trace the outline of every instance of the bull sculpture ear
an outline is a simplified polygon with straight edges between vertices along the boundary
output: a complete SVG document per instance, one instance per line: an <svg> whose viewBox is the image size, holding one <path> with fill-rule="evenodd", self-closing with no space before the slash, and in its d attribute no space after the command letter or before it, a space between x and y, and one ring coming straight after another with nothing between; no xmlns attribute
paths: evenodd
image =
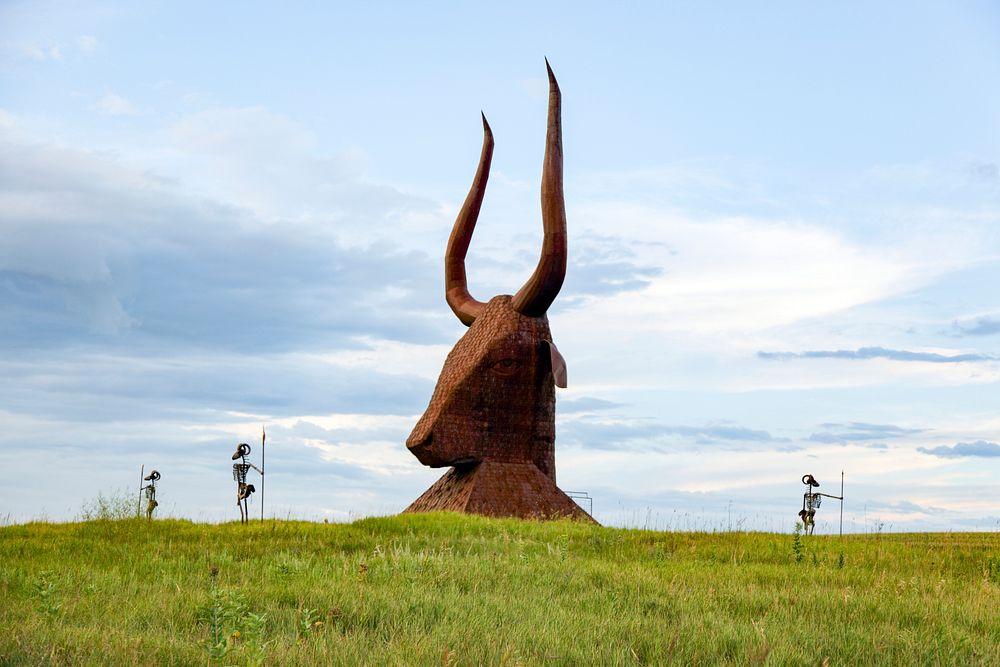
<svg viewBox="0 0 1000 667"><path fill-rule="evenodd" d="M560 388L567 388L567 367L564 359L553 342L547 340L543 342L548 346L550 354L551 364L555 385Z"/></svg>

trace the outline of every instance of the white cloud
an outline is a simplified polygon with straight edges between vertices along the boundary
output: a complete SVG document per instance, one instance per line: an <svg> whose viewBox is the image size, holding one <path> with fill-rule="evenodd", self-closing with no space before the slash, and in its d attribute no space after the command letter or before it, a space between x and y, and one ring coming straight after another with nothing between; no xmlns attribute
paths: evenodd
<svg viewBox="0 0 1000 667"><path fill-rule="evenodd" d="M867 386L954 387L969 385L987 386L1000 381L1000 364L994 362L962 364L939 364L922 362L900 363L882 359L874 359L860 362L833 360L782 362L761 361L753 366L753 372L742 376L732 376L724 385L727 390L744 392L757 390L843 388Z"/></svg>
<svg viewBox="0 0 1000 667"><path fill-rule="evenodd" d="M62 53L58 45L44 45L32 42L28 42L10 46L12 52L20 57L29 59L37 62L58 61L62 61Z"/></svg>
<svg viewBox="0 0 1000 667"><path fill-rule="evenodd" d="M182 179L185 187L202 195L250 209L255 215L268 222L293 220L318 224L342 241L356 244L361 237L368 241L401 237L400 223L426 224L424 217L429 213L438 215L436 203L408 195L392 187L367 182L364 177L367 159L363 151L349 145L333 155L319 153L314 133L295 120L260 107L211 109L185 116L168 128L165 138L172 152L162 167ZM374 223L392 222L391 228Z"/></svg>
<svg viewBox="0 0 1000 667"><path fill-rule="evenodd" d="M77 45L82 52L89 54L95 51L99 44L98 40L95 36L89 35L82 35L77 38Z"/></svg>
<svg viewBox="0 0 1000 667"><path fill-rule="evenodd" d="M314 148L316 141L312 133L303 126L284 116L273 113L261 107L214 109L198 112L184 117L170 128L170 137L175 146L187 152L233 160L279 158L289 156L296 157ZM268 169L268 162L257 166Z"/></svg>
<svg viewBox="0 0 1000 667"><path fill-rule="evenodd" d="M110 115L135 115L137 111L132 103L123 97L115 93L108 92L98 101L95 107L100 112Z"/></svg>
<svg viewBox="0 0 1000 667"><path fill-rule="evenodd" d="M744 218L696 220L654 209L604 204L574 209L576 223L601 230L612 220L617 233L646 241L645 248L636 250L638 260L665 269L646 289L606 298L595 298L589 306L568 316L575 324L580 320L627 323L629 329L683 332L691 334L747 334L831 314L905 292L928 282L968 258L940 256L929 266L923 255L908 254L906 249L862 247L829 230L806 224Z"/></svg>
<svg viewBox="0 0 1000 667"><path fill-rule="evenodd" d="M423 345L380 339L364 336L357 339L364 347L360 349L346 349L320 355L318 359L325 363L341 367L366 369L389 375L414 375L432 380L436 378L451 347L450 345Z"/></svg>

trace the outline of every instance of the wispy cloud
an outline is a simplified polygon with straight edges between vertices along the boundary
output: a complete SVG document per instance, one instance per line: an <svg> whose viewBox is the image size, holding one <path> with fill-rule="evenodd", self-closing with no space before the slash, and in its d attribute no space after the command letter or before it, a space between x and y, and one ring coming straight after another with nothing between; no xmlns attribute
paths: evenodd
<svg viewBox="0 0 1000 667"><path fill-rule="evenodd" d="M658 447L663 446L665 440L672 439L678 444L758 443L780 441L766 431L748 428L728 423L697 425L672 425L640 420L603 420L583 418L561 421L558 430L560 440L587 448L600 449Z"/></svg>
<svg viewBox="0 0 1000 667"><path fill-rule="evenodd" d="M910 429L888 424L873 424L858 422L845 423L847 424L832 423L820 424L823 431L811 434L808 439L813 442L828 443L835 443L858 442L898 438L921 433L924 429Z"/></svg>
<svg viewBox="0 0 1000 667"><path fill-rule="evenodd" d="M897 350L880 347L864 347L854 350L820 350L797 352L782 351L778 352L758 351L757 356L762 359L771 360L794 359L834 359L857 360L884 359L909 362L950 363L992 361L1000 360L997 356L977 353L966 353L950 355L930 352L920 352L904 350Z"/></svg>
<svg viewBox="0 0 1000 667"><path fill-rule="evenodd" d="M558 408L559 412L565 414L589 412L612 409L621 407L625 404L592 397L585 396L577 398L559 401Z"/></svg>
<svg viewBox="0 0 1000 667"><path fill-rule="evenodd" d="M44 45L32 42L7 47L17 56L38 62L55 61L62 61L63 57L60 47L56 45Z"/></svg>
<svg viewBox="0 0 1000 667"><path fill-rule="evenodd" d="M1000 180L1000 166L995 162L975 161L968 164L969 173L976 179L989 182L995 182Z"/></svg>
<svg viewBox="0 0 1000 667"><path fill-rule="evenodd" d="M981 440L970 443L958 443L952 446L940 446L932 448L918 448L918 451L935 456L943 458L982 457L1000 457L1000 444Z"/></svg>
<svg viewBox="0 0 1000 667"><path fill-rule="evenodd" d="M120 95L108 91L95 105L95 109L103 113L110 115L134 115L138 112L132 103Z"/></svg>
<svg viewBox="0 0 1000 667"><path fill-rule="evenodd" d="M652 280L663 275L663 269L648 260L639 260L635 251L621 237L593 232L584 232L576 242L563 293L556 308L572 307L584 299L595 296L610 296L618 293L641 290L650 285ZM535 253L531 253L530 261L534 261Z"/></svg>
<svg viewBox="0 0 1000 667"><path fill-rule="evenodd" d="M907 500L898 500L900 501L889 502L869 501L867 504L867 510L881 514L888 512L906 514L937 514L945 511L943 508L918 504Z"/></svg>
<svg viewBox="0 0 1000 667"><path fill-rule="evenodd" d="M95 51L99 44L98 40L95 36L89 35L82 35L77 38L77 45L82 52L89 54Z"/></svg>
<svg viewBox="0 0 1000 667"><path fill-rule="evenodd" d="M637 261L660 271L624 277L649 284L598 303L608 327L621 323L629 330L684 331L702 334L738 333L742 337L774 327L786 326L876 302L920 287L964 260L966 248L944 247L940 261L930 265L922 259L925 250L914 246L864 247L845 235L818 226L765 218L735 217L711 217L696 220L684 213L621 202L588 202L573 208L573 220L583 229L607 230L612 220L614 229L627 229L631 238L643 241L645 247L635 249Z"/></svg>
<svg viewBox="0 0 1000 667"><path fill-rule="evenodd" d="M956 336L982 336L1000 333L1000 321L988 316L984 316L973 320L965 322L957 321L953 323L953 330Z"/></svg>

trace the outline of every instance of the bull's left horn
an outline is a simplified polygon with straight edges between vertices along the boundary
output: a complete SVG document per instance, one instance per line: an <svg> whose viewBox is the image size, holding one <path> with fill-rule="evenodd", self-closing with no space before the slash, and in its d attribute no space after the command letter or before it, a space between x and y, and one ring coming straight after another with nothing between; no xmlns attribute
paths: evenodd
<svg viewBox="0 0 1000 667"><path fill-rule="evenodd" d="M540 259L535 271L525 284L513 297L512 305L515 310L527 316L538 317L544 315L560 290L565 277L567 254L566 219L563 186L563 156L561 132L561 95L558 84L546 58L549 86L549 98L546 143L541 186L541 203L544 234Z"/></svg>

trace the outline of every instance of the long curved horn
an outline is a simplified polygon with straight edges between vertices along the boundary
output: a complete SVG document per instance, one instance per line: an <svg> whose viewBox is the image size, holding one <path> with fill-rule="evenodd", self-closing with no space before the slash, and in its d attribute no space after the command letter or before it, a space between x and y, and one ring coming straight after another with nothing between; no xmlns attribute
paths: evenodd
<svg viewBox="0 0 1000 667"><path fill-rule="evenodd" d="M546 144L541 187L541 204L544 235L540 259L534 273L512 299L512 305L515 310L527 316L538 317L544 315L558 293L565 277L567 254L566 219L563 188L563 157L561 131L561 95L558 84L546 58L549 86L549 99Z"/></svg>
<svg viewBox="0 0 1000 667"><path fill-rule="evenodd" d="M448 244L445 259L445 276L446 300L456 315L466 326L470 326L482 311L485 304L473 298L468 291L465 263L465 259L481 208L489 175L494 143L491 129L483 113L484 138L480 162L468 195L456 219Z"/></svg>

